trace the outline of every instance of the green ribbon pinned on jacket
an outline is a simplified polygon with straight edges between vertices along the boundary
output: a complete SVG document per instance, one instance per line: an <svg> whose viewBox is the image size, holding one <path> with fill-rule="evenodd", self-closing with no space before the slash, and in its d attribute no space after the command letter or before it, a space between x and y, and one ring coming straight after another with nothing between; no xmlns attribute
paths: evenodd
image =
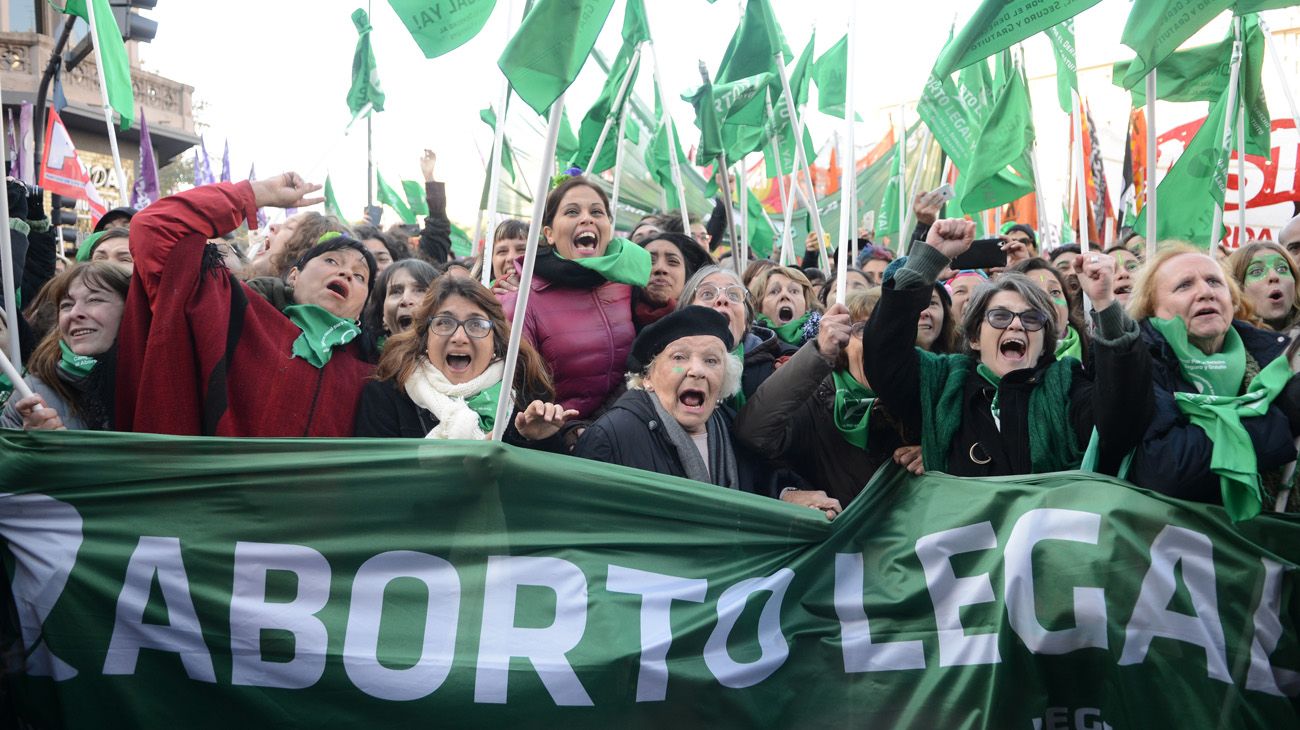
<svg viewBox="0 0 1300 730"><path fill-rule="evenodd" d="M286 307L283 312L303 333L293 341L292 356L302 358L318 369L323 367L331 360L333 348L347 344L362 332L354 322L337 316L317 305L300 304Z"/></svg>
<svg viewBox="0 0 1300 730"><path fill-rule="evenodd" d="M1068 326L1065 336L1058 340L1055 355L1056 359L1060 360L1067 356L1082 361L1082 344L1080 336L1078 332L1073 326Z"/></svg>
<svg viewBox="0 0 1300 730"><path fill-rule="evenodd" d="M614 238L610 242L605 253L597 257L566 259L599 274L609 281L643 287L648 284L652 268L652 258L650 253L645 249L624 238Z"/></svg>
<svg viewBox="0 0 1300 730"><path fill-rule="evenodd" d="M796 346L801 346L803 342L803 328L813 313L809 311L802 316L783 325L778 324L766 316L760 313L756 315L756 319L760 324L773 330L781 341Z"/></svg>
<svg viewBox="0 0 1300 730"><path fill-rule="evenodd" d="M876 397L874 392L860 383L847 371L833 371L832 377L835 387L835 394L833 414L835 426L847 442L859 448L865 449L867 444L869 419Z"/></svg>
<svg viewBox="0 0 1300 730"><path fill-rule="evenodd" d="M1248 519L1262 512L1263 496L1254 445L1240 419L1263 415L1293 375L1286 357L1277 357L1253 379L1244 394L1236 395L1246 367L1244 345L1235 329L1229 329L1222 352L1208 356L1187 343L1186 328L1181 319L1165 320L1152 317L1148 321L1164 336L1178 356L1183 375L1197 387L1206 386L1202 393L1175 392L1174 396L1181 413L1194 425L1202 429L1213 444L1210 462L1211 471L1219 476L1224 508L1234 521Z"/></svg>
<svg viewBox="0 0 1300 730"><path fill-rule="evenodd" d="M59 344L61 356L57 367L67 374L77 378L83 378L89 375L98 363L96 357L77 355L64 341L60 340Z"/></svg>

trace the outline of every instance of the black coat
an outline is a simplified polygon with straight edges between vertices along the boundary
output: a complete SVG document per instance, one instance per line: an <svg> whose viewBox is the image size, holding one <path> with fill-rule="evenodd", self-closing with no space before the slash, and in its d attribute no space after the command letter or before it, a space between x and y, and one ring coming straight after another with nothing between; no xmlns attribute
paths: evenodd
<svg viewBox="0 0 1300 730"><path fill-rule="evenodd" d="M589 427L578 442L574 456L685 478L689 477L660 422L658 413L649 399L656 396L642 390L629 390ZM741 491L778 497L784 487L807 488L804 483L786 470L773 469L759 457L735 442L733 434L733 444ZM735 415L726 405L719 405L717 413L730 425Z"/></svg>
<svg viewBox="0 0 1300 730"><path fill-rule="evenodd" d="M772 329L753 324L745 337L745 350L743 360L743 370L741 382L741 391L747 398L752 397L765 380L775 372L776 361L784 357L792 356L799 348L780 340Z"/></svg>
<svg viewBox="0 0 1300 730"><path fill-rule="evenodd" d="M423 438L440 422L434 414L416 404L395 380L368 381L362 390L355 417L355 437ZM519 413L517 408L510 417L510 421L502 440L509 444L559 453L563 452L562 440L558 435L539 441L530 441L519 433L514 424L514 414Z"/></svg>
<svg viewBox="0 0 1300 730"><path fill-rule="evenodd" d="M1029 439L1029 408L1031 395L1042 379L1044 369L1056 361L1052 353L1044 353L1035 367L1009 372L996 389L972 371L967 379L962 397L961 424L949 449L947 472L959 476L1000 476L1032 473ZM1069 393L1068 416L1080 450L1087 446L1094 425L1100 436L1099 472L1114 474L1124 456L1138 444L1152 407L1148 370L1150 365L1138 338L1126 347L1109 347L1097 340L1090 373L1076 371ZM909 443L920 443L921 423L919 356L915 344L917 318L930 303L931 285L896 290L893 279L884 285L881 298L864 331L863 362L866 377L901 427ZM995 392L999 397L1001 429L993 420L989 407Z"/></svg>
<svg viewBox="0 0 1300 730"><path fill-rule="evenodd" d="M1209 470L1213 444L1201 428L1192 424L1179 410L1174 397L1175 392L1198 392L1182 375L1177 357L1165 339L1148 322L1141 322L1142 342L1152 362L1151 379L1154 398L1154 410L1135 455L1128 478L1137 485L1175 497L1214 504L1222 504L1220 478ZM1288 419L1279 403L1288 398L1289 387L1262 416L1240 419L1254 444L1259 471L1277 468L1294 459L1296 452ZM1241 337L1246 350L1261 368L1283 353L1288 343L1287 336L1253 327L1242 321L1234 321L1232 325Z"/></svg>

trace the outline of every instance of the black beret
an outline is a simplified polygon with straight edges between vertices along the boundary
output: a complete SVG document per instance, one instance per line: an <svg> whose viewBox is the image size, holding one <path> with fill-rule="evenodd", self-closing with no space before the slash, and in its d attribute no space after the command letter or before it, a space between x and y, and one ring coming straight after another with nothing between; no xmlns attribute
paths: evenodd
<svg viewBox="0 0 1300 730"><path fill-rule="evenodd" d="M631 372L644 372L652 360L673 342L684 337L703 335L716 337L722 341L726 350L730 351L734 347L728 318L713 308L691 305L675 311L644 328L636 338L627 360L627 369Z"/></svg>

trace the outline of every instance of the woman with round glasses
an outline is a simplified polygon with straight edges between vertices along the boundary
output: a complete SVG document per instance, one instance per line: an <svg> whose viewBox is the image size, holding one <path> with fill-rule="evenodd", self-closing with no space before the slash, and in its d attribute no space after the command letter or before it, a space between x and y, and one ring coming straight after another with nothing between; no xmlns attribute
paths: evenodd
<svg viewBox="0 0 1300 730"><path fill-rule="evenodd" d="M1137 327L1113 298L1114 261L1100 253L1080 257L1073 265L1098 311L1092 373L1085 373L1077 359L1056 360L1055 308L1043 290L1022 274L1008 273L976 288L962 317L966 354L938 355L915 348L917 314L929 304L934 281L952 259L969 248L974 236L973 222L943 219L931 227L926 240L884 286L881 300L864 330L862 356L864 374L907 436L919 439L922 450L901 460L911 471L935 470L961 476L990 476L1048 472L1078 468L1095 426L1099 437L1098 469L1112 473L1141 435L1138 419L1151 409Z"/></svg>
<svg viewBox="0 0 1300 730"><path fill-rule="evenodd" d="M1147 426L1128 478L1140 486L1180 498L1241 507L1253 502L1255 512L1264 504L1271 510L1283 465L1297 458L1293 438L1300 433L1300 381L1293 377L1284 355L1287 336L1259 328L1234 317L1242 297L1236 283L1207 252L1184 245L1163 247L1146 265L1136 284L1129 312L1141 321L1144 349L1151 361L1149 386L1154 398L1154 413L1142 422ZM1250 266L1278 267L1271 272L1256 272L1266 279L1277 278L1285 262L1264 258L1276 250L1264 246L1244 253Z"/></svg>
<svg viewBox="0 0 1300 730"><path fill-rule="evenodd" d="M492 293L470 278L444 276L436 280L415 314L414 325L389 339L373 380L362 391L356 419L356 436L480 440L490 438L501 389L509 327L501 307ZM553 403L553 386L542 359L531 345L523 340L515 380L516 412L505 433L505 442L557 451L563 450L556 435L567 420L578 414Z"/></svg>
<svg viewBox="0 0 1300 730"><path fill-rule="evenodd" d="M791 355L798 349L781 341L773 330L755 323L753 300L741 277L731 269L711 265L700 268L687 282L678 303L678 309L694 304L712 308L727 316L734 346L733 352L741 357L744 366L740 388L729 402L738 409L774 371L777 362Z"/></svg>

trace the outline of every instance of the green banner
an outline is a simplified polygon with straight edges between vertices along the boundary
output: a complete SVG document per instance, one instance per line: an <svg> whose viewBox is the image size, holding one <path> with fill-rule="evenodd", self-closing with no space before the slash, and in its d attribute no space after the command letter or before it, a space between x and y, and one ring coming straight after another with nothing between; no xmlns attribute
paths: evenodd
<svg viewBox="0 0 1300 730"><path fill-rule="evenodd" d="M980 480L884 471L834 523L813 510L693 482L496 444L415 440L233 440L90 433L0 433L0 521L22 644L10 632L6 658L26 659L26 670L7 674L20 720L38 728L395 727L842 727L979 728L1296 727L1297 674L1295 575L1300 525L1273 514L1232 525L1220 508L1179 502L1081 472Z"/></svg>

